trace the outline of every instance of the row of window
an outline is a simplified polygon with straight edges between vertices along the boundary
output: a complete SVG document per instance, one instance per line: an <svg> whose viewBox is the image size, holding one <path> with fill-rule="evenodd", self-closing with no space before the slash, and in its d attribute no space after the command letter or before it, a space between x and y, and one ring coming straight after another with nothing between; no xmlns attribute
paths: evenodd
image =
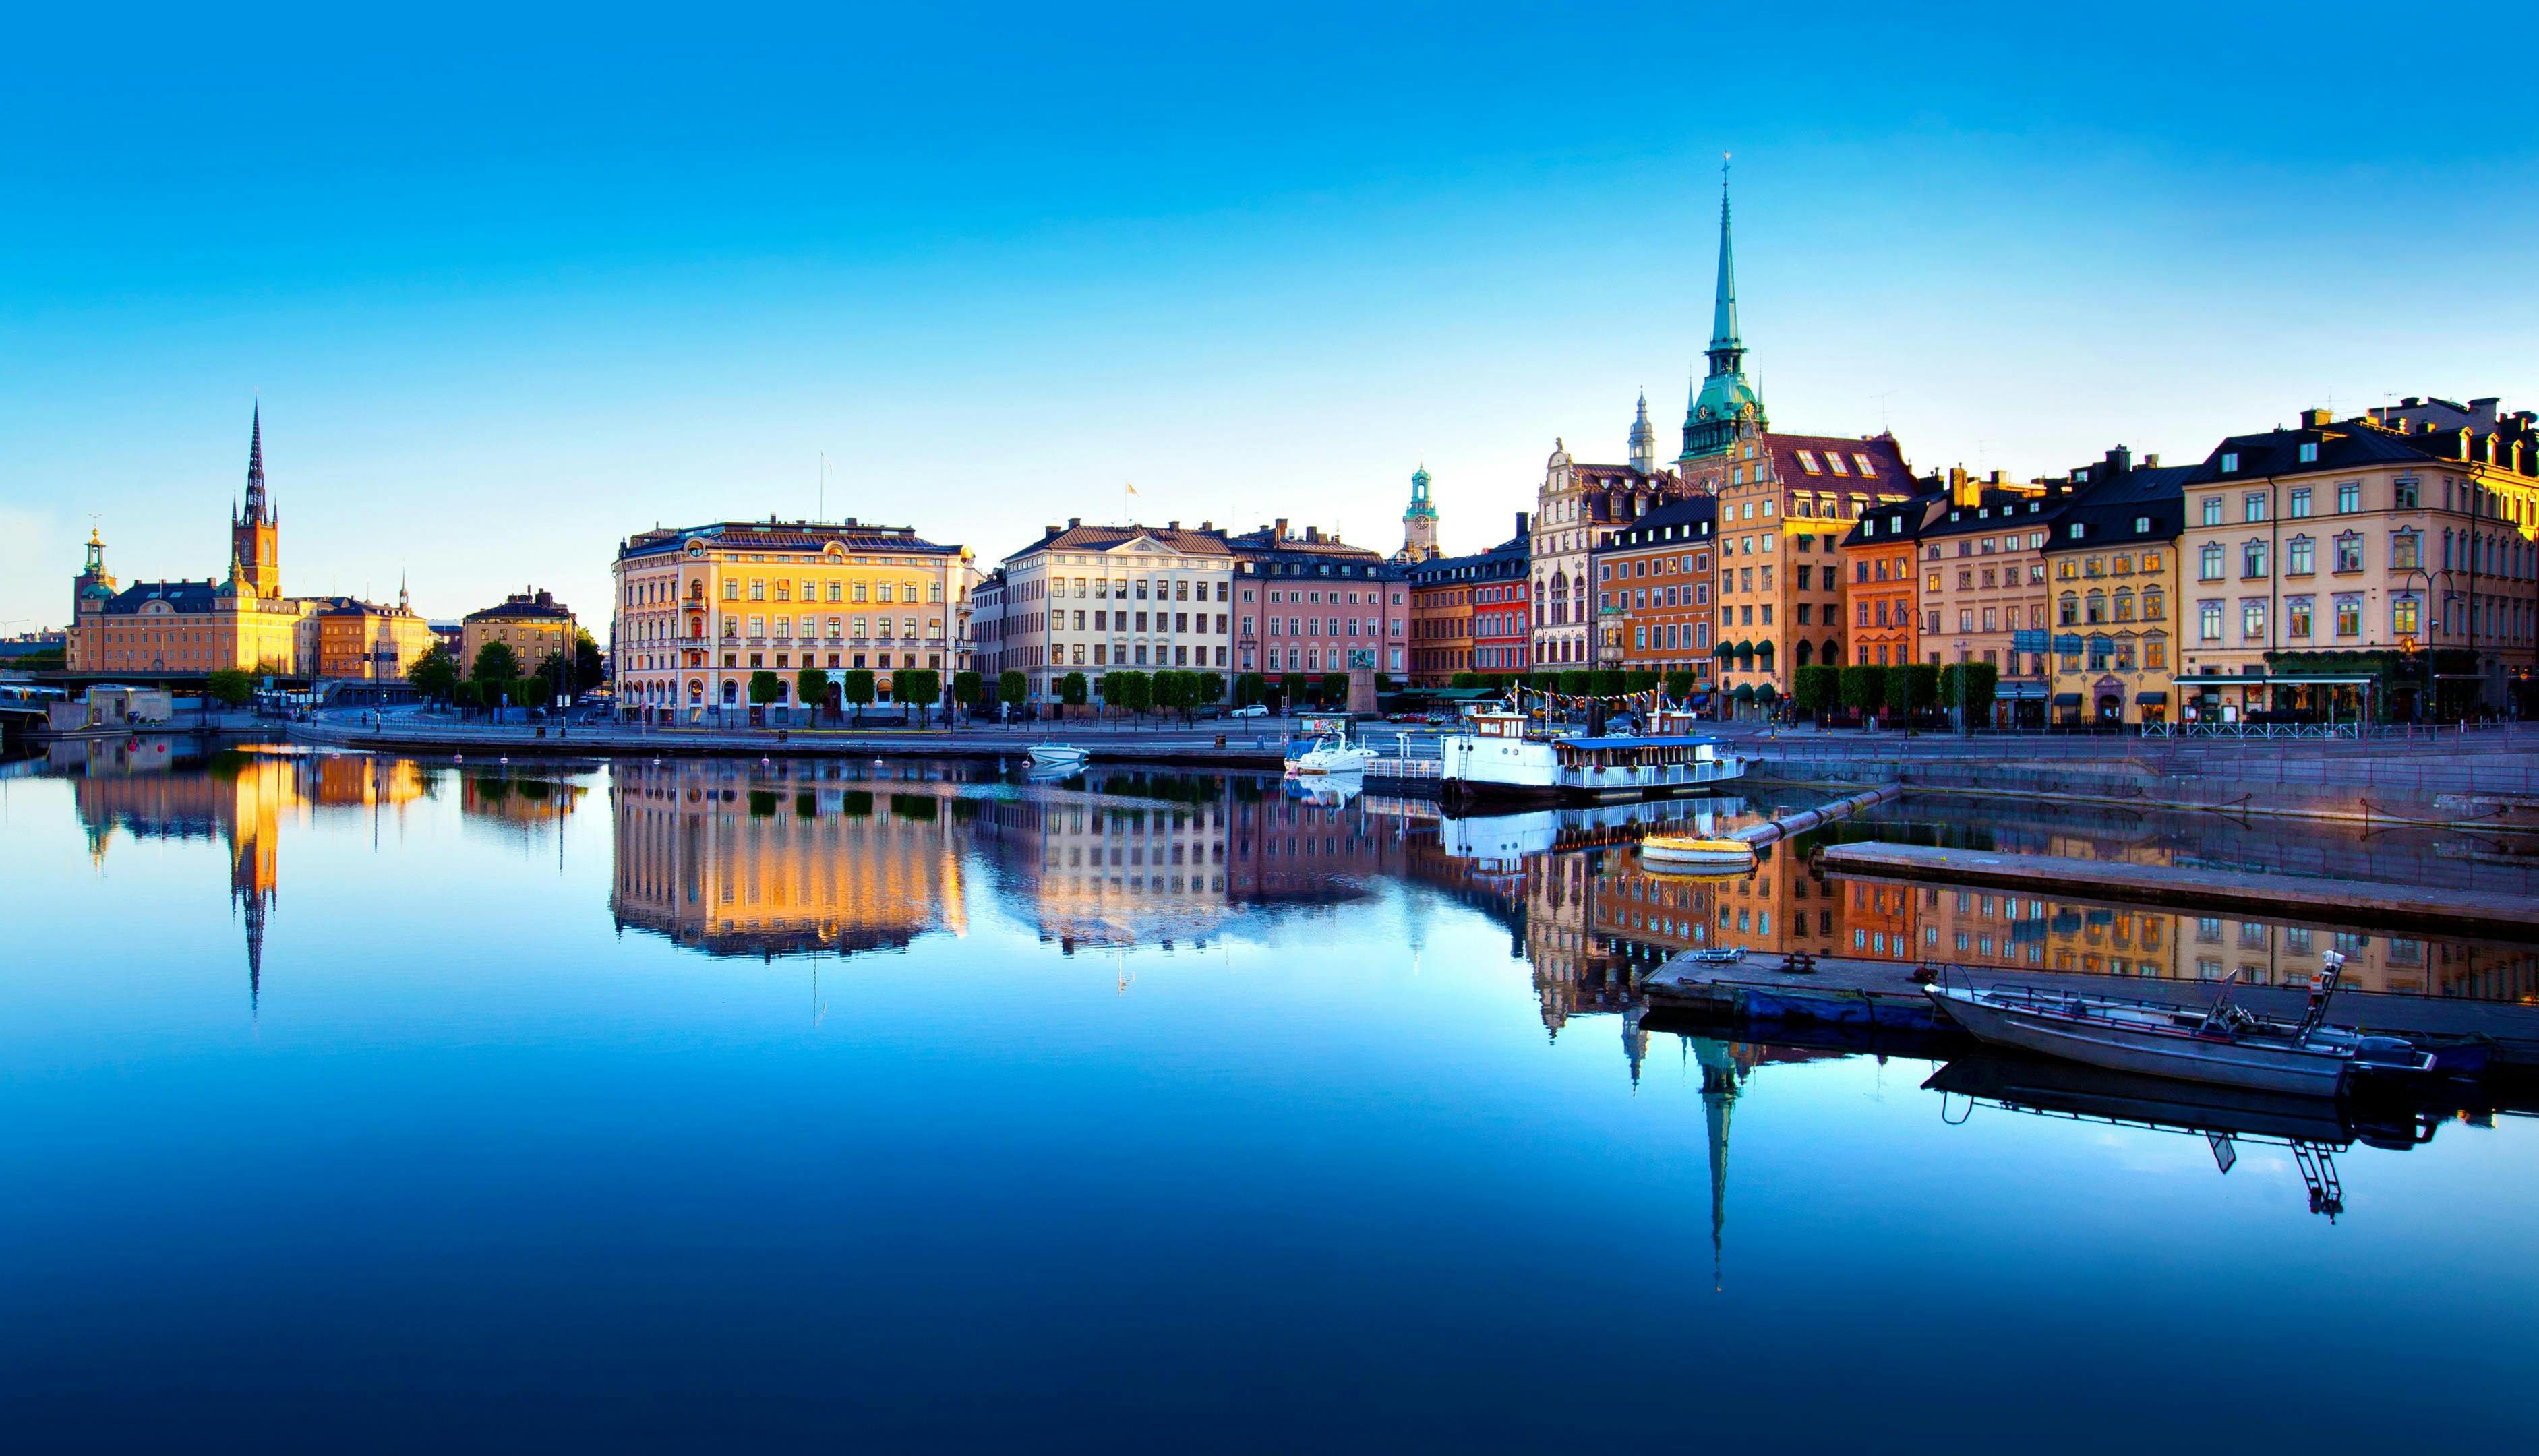
<svg viewBox="0 0 2539 1456"><path fill-rule="evenodd" d="M824 636L833 639L849 636L858 639L865 638L868 619L860 616L850 619L833 616L826 619L824 634L819 619L805 616L800 621L802 638ZM775 617L773 634L767 631L768 618L761 616L747 617L748 637L789 639L794 636L792 618L784 616ZM739 616L725 615L721 620L721 635L725 639L741 637ZM900 635L914 639L919 636L919 619L913 616L899 619ZM872 620L877 623L876 637L893 637L893 618L882 617ZM929 618L927 622L928 636L941 637L943 628L941 618Z"/></svg>

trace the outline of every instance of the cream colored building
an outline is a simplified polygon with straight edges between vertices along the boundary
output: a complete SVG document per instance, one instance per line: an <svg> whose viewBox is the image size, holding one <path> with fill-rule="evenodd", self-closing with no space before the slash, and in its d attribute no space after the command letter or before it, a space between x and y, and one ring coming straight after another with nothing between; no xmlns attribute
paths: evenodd
<svg viewBox="0 0 2539 1456"><path fill-rule="evenodd" d="M1228 670L1236 554L1223 534L1204 522L1196 530L1183 530L1175 520L1163 526L1088 525L1073 518L1064 526L1045 525L1043 537L1003 560L1002 667L1027 673L1030 704L1060 702L1059 684L1071 672L1084 672L1089 684L1109 670Z"/></svg>
<svg viewBox="0 0 2539 1456"><path fill-rule="evenodd" d="M2539 451L2530 412L2500 418L2491 399L2471 407L2417 401L2339 422L2326 410L2304 410L2298 427L2227 439L2184 482L2186 523L2179 544L2183 698L2200 718L2243 721L2254 714L2421 718L2428 678L2440 681L2439 719L2529 697L2539 587Z"/></svg>
<svg viewBox="0 0 2539 1456"><path fill-rule="evenodd" d="M768 520L651 530L622 542L613 568L614 589L611 646L620 711L697 717L710 707L741 708L753 672L775 672L789 702L800 669L874 671L878 701L891 701L894 671L916 667L940 671L948 684L954 665L958 612L974 575L966 548L924 540L908 527Z"/></svg>
<svg viewBox="0 0 2539 1456"><path fill-rule="evenodd" d="M338 597L319 606L309 621L315 638L315 670L318 676L337 680L398 681L438 641L428 623L410 610L402 589L395 606Z"/></svg>

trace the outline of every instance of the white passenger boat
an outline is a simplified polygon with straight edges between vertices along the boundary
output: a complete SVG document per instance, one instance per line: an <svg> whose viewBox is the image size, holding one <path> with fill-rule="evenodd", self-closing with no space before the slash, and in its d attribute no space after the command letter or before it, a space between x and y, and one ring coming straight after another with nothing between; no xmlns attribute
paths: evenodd
<svg viewBox="0 0 2539 1456"><path fill-rule="evenodd" d="M1757 859L1751 844L1740 839L1678 834L1651 834L1640 841L1639 858L1650 868L1695 872L1740 873L1752 868Z"/></svg>
<svg viewBox="0 0 2539 1456"><path fill-rule="evenodd" d="M1720 740L1683 733L1549 736L1534 731L1527 714L1505 711L1473 713L1469 729L1443 739L1441 777L1449 792L1464 796L1603 799L1639 798L1703 791L1743 778L1750 763L1726 751Z"/></svg>
<svg viewBox="0 0 2539 1456"><path fill-rule="evenodd" d="M1043 743L1030 746L1026 752L1036 767L1069 767L1080 766L1089 760L1089 751L1074 745L1063 743Z"/></svg>
<svg viewBox="0 0 2539 1456"><path fill-rule="evenodd" d="M2345 1092L2357 1075L2421 1075L2432 1073L2434 1058L2395 1038L2371 1037L2319 1024L2339 972L2332 965L2314 984L2309 1011L2298 1024L2268 1020L2232 1004L2228 977L2209 1010L2036 987L2003 986L1980 991L1961 985L1933 984L1923 989L1941 1011L1978 1040L2117 1071L2266 1091L2332 1097Z"/></svg>
<svg viewBox="0 0 2539 1456"><path fill-rule="evenodd" d="M1285 771L1289 777L1362 773L1378 756L1372 749L1349 744L1345 738L1337 734L1324 734L1286 760Z"/></svg>

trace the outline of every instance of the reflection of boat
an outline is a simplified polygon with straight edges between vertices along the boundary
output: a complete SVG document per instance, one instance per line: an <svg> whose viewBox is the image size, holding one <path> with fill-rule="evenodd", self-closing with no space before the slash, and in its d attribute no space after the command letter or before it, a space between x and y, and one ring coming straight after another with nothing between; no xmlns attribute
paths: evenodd
<svg viewBox="0 0 2539 1456"><path fill-rule="evenodd" d="M2235 1164L2237 1142L2282 1145L2292 1150L2308 1186L2311 1211L2334 1215L2342 1211L2342 1193L2332 1156L2358 1141L2399 1150L2431 1141L2436 1124L2406 1103L2350 1104L2309 1096L2189 1082L2052 1060L1983 1051L1952 1060L1924 1082L1925 1088L1981 1103L2024 1114L2051 1116L2205 1137L2225 1174Z"/></svg>
<svg viewBox="0 0 2539 1456"><path fill-rule="evenodd" d="M1325 807L1340 807L1359 796L1363 787L1359 774L1349 773L1319 776L1310 780L1290 779L1285 786L1289 797Z"/></svg>
<svg viewBox="0 0 2539 1456"><path fill-rule="evenodd" d="M1312 776L1361 773L1378 757L1373 750L1360 746L1352 746L1339 734L1326 734L1311 741L1311 745L1288 757L1285 772L1290 776Z"/></svg>
<svg viewBox="0 0 2539 1456"><path fill-rule="evenodd" d="M1752 846L1743 840L1692 835L1666 834L1646 836L1639 845L1640 860L1651 868L1703 871L1723 873L1742 873L1753 867L1756 856Z"/></svg>
<svg viewBox="0 0 2539 1456"><path fill-rule="evenodd" d="M1031 745L1026 752L1036 767L1067 767L1080 766L1089 760L1089 751L1075 745L1061 743L1043 743Z"/></svg>
<svg viewBox="0 0 2539 1456"><path fill-rule="evenodd" d="M1970 1034L1988 1044L2064 1058L2111 1070L2253 1089L2316 1096L2340 1096L2358 1073L2417 1076L2432 1073L2433 1059L2400 1039L2366 1036L2320 1025L2339 971L2334 958L2313 989L2310 1008L2298 1024L2267 1020L2231 1003L2228 977L2208 1010L2039 987L1999 986L1979 991L1963 985L1933 984L1923 989L1937 1006Z"/></svg>

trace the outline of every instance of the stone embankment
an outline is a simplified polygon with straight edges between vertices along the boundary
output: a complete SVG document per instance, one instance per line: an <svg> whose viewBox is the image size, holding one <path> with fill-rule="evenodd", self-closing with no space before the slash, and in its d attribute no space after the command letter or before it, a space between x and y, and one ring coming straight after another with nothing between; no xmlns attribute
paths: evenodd
<svg viewBox="0 0 2539 1456"><path fill-rule="evenodd" d="M704 730L648 728L601 725L489 727L402 723L392 719L378 727L309 722L290 725L290 740L316 745L434 755L716 757L737 755L803 758L839 757L1019 760L1034 738L1010 732L957 733L885 733L825 729ZM1275 769L1283 762L1279 747L1256 734L1070 732L1064 736L1087 749L1093 762L1176 765L1197 768Z"/></svg>

